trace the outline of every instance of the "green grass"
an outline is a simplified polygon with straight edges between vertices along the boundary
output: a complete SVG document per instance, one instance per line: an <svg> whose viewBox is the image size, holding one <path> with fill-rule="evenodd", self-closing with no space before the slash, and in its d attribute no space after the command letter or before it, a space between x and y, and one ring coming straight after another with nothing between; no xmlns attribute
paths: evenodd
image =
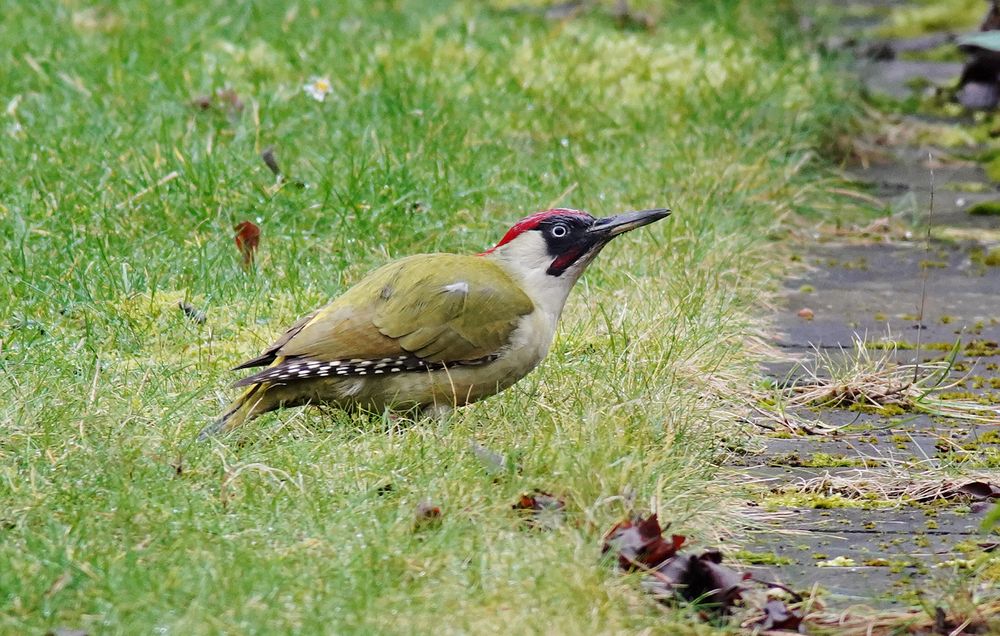
<svg viewBox="0 0 1000 636"><path fill-rule="evenodd" d="M733 389L750 380L753 306L781 266L767 241L792 213L822 214L831 202L814 157L843 121L845 96L830 64L802 46L784 4L664 2L651 7L667 17L656 33L618 31L600 8L564 24L483 2L305 2L278 9L277 3L132 1L97 10L75 2L15 3L4 8L0 165L0 632L37 633L60 625L101 633L476 632L539 631L706 631L682 611L667 613L599 557L600 537L627 509L653 506L698 545L711 544L732 529L731 484L712 482L718 452L741 436ZM520 216L558 203L602 214L668 204L676 215L609 247L574 291L551 356L516 388L436 422L410 424L304 410L269 415L221 443L194 443L195 433L218 413L236 376L226 369L255 354L287 325L389 258L425 251L481 251ZM553 532L526 531L510 509L519 494L537 486L567 499L567 523ZM263 234L255 272L242 271L231 226L258 218ZM236 113L197 110L191 100L229 86L245 106ZM258 154L272 144L286 173L309 187L277 187ZM506 456L521 469L494 474L469 448L473 440ZM442 507L441 525L414 529L414 510L425 499ZM334 90L324 103L308 98L301 86L312 76L329 76ZM188 320L176 306L183 298L208 314L203 326Z"/></svg>
<svg viewBox="0 0 1000 636"><path fill-rule="evenodd" d="M988 11L989 4L975 0L919 0L915 2L891 7L887 12L885 24L874 31L882 37L914 37L937 31L948 31L959 32L976 30Z"/></svg>

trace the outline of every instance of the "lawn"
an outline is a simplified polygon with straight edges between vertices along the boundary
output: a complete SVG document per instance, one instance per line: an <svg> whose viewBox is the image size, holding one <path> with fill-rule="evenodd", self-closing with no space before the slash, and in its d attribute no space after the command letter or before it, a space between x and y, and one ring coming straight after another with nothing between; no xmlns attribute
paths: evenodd
<svg viewBox="0 0 1000 636"><path fill-rule="evenodd" d="M129 0L104 6L45 0L7 4L0 28L4 72L0 82L0 434L0 632L32 634L63 626L98 633L325 633L710 631L685 610L664 610L600 556L600 537L630 510L654 510L699 546L710 546L741 528L730 484L713 480L718 456L745 437L739 389L752 383L754 316L783 266L773 240L796 215L831 214L819 149L829 144L851 106L833 65L804 43L790 2L663 2L640 5L660 19L656 31L620 29L607 2L564 22L549 20L529 2L300 2L292 4ZM618 240L602 254L573 292L551 355L517 387L439 421L406 422L317 410L290 410L267 416L224 439L199 444L194 438L232 396L233 366L256 354L286 326L388 259L429 251L480 252L525 213L558 205L582 208L598 215L658 206L673 207L673 217ZM536 487L566 500L564 523L549 531L527 529L510 505ZM254 268L245 270L233 239L236 222L255 221L263 232ZM321 102L302 89L314 77L328 78L332 89ZM259 156L269 146L289 178L279 183ZM441 508L437 523L415 522L422 501ZM178 309L181 300L206 313L202 324Z"/></svg>

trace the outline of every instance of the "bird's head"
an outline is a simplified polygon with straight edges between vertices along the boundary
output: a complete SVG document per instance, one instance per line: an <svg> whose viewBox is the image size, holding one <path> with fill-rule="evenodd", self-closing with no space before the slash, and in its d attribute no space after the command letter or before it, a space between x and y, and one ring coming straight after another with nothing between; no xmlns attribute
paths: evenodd
<svg viewBox="0 0 1000 636"><path fill-rule="evenodd" d="M508 272L529 285L545 290L562 289L560 308L569 290L600 250L616 236L664 218L670 214L669 209L654 209L630 212L604 218L596 218L585 212L571 209L558 208L535 213L516 222L495 246L482 254L500 262Z"/></svg>
<svg viewBox="0 0 1000 636"><path fill-rule="evenodd" d="M664 218L670 214L669 209L655 209L631 212L604 218L596 218L585 212L571 209L557 208L536 213L521 219L510 228L497 245L482 254L498 256L513 264L519 261L522 266L532 269L544 269L546 275L560 277L566 274L580 273L610 240L624 233Z"/></svg>

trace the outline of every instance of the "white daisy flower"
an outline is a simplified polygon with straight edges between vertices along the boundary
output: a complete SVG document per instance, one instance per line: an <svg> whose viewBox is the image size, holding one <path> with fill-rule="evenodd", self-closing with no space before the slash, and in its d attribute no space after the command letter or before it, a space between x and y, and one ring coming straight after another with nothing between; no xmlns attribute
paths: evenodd
<svg viewBox="0 0 1000 636"><path fill-rule="evenodd" d="M312 77L307 84L303 85L303 90L311 97L317 101L324 102L328 94L333 90L329 79L324 77Z"/></svg>

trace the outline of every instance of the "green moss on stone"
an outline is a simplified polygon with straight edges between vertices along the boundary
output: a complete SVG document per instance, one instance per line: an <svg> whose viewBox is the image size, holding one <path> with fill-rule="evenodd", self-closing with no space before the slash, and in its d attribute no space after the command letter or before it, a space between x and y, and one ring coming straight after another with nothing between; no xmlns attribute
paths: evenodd
<svg viewBox="0 0 1000 636"><path fill-rule="evenodd" d="M1000 201L985 201L972 205L968 210L968 214L976 216L1000 216ZM1000 181L1000 158L991 161L988 165L987 170L990 173L990 177L995 181ZM994 170L995 174L989 171Z"/></svg>

